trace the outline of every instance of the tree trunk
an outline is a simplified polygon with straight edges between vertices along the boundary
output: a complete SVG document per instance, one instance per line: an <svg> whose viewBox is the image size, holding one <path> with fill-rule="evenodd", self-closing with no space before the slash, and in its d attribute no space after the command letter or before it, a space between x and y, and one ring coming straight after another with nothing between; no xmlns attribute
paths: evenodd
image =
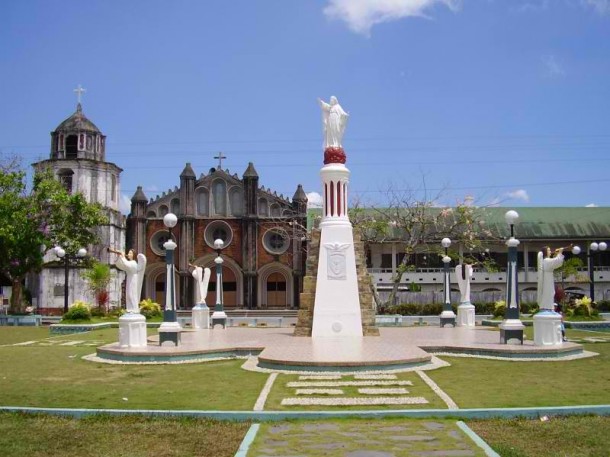
<svg viewBox="0 0 610 457"><path fill-rule="evenodd" d="M408 255L404 255L401 261L401 264L397 267L397 271L392 279L393 284L391 292L386 303L386 306L390 306L395 304L396 297L403 275L406 270L407 262Z"/></svg>
<svg viewBox="0 0 610 457"><path fill-rule="evenodd" d="M24 314L23 299L23 287L21 279L22 278L12 279L12 293L10 301L9 313L14 314Z"/></svg>

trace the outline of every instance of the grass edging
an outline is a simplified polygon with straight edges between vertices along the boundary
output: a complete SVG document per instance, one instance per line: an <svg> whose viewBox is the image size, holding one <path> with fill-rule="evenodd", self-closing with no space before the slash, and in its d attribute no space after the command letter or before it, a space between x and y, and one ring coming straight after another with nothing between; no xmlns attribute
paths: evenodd
<svg viewBox="0 0 610 457"><path fill-rule="evenodd" d="M483 450L488 457L502 457L497 453L477 434L466 424L462 421L457 421L456 424L477 446Z"/></svg>
<svg viewBox="0 0 610 457"><path fill-rule="evenodd" d="M597 415L610 416L610 405L581 405L577 406L510 408L480 408L453 410L443 409L395 410L361 410L339 411L213 411L191 410L142 410L106 409L50 408L0 406L0 411L68 416L78 418L100 414L118 416L129 415L133 416L188 417L193 417L232 421L278 421L300 419L325 419L351 417L379 418L385 417L430 418L473 419L504 418L538 418L544 416Z"/></svg>

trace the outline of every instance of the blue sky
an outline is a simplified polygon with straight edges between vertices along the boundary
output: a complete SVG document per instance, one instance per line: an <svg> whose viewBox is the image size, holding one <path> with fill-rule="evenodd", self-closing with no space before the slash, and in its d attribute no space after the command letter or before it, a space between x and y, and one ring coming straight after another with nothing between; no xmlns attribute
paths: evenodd
<svg viewBox="0 0 610 457"><path fill-rule="evenodd" d="M173 1L52 1L8 0L0 2L0 152L21 155L26 164L49 155L50 131L75 110L76 97L72 90L79 84L88 90L83 97L83 111L107 136L107 159L122 167L122 192L129 198L140 184L149 198L177 184L184 164L190 161L198 175L217 164L213 158L220 150L228 157L223 165L241 175L253 160L262 184L290 197L300 182L307 192L318 192L322 157L320 111L315 99L335 95L351 116L344 142L351 174L351 196L365 203L383 204L387 189L421 189L423 180L430 196L445 188L439 203L450 203L472 194L478 203L511 206L610 206L610 102L610 0L465 0Z"/></svg>

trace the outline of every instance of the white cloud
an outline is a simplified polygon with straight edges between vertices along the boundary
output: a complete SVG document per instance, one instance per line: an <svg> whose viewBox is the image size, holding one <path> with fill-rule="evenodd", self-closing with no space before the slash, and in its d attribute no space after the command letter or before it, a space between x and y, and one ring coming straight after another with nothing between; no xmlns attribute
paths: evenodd
<svg viewBox="0 0 610 457"><path fill-rule="evenodd" d="M514 191L505 193L505 196L510 199L517 200L522 200L526 202L529 202L529 196L526 190L522 189L519 189Z"/></svg>
<svg viewBox="0 0 610 457"><path fill-rule="evenodd" d="M548 55L542 57L542 62L545 68L547 75L551 77L559 77L565 75L565 71L563 67L559 62L554 55Z"/></svg>
<svg viewBox="0 0 610 457"><path fill-rule="evenodd" d="M129 214L131 209L131 201L130 197L123 193L121 193L119 204L119 209L122 213Z"/></svg>
<svg viewBox="0 0 610 457"><path fill-rule="evenodd" d="M386 22L398 20L407 17L428 17L424 12L437 4L444 5L453 11L458 11L463 0L328 0L328 4L323 11L327 18L344 21L353 32L364 35L369 37L371 28L375 25Z"/></svg>
<svg viewBox="0 0 610 457"><path fill-rule="evenodd" d="M322 197L319 193L315 192L311 192L306 194L308 199L308 208L321 208L323 203L323 201Z"/></svg>
<svg viewBox="0 0 610 457"><path fill-rule="evenodd" d="M610 0L581 0L580 2L583 6L593 8L598 14L602 15L606 14L610 14Z"/></svg>
<svg viewBox="0 0 610 457"><path fill-rule="evenodd" d="M594 207L598 207L598 205L594 203L590 203L585 206L591 208Z"/></svg>

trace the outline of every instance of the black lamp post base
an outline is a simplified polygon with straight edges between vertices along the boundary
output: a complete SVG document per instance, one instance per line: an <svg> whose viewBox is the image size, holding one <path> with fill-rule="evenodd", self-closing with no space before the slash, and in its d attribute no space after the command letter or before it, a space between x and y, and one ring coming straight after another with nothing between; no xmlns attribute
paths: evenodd
<svg viewBox="0 0 610 457"><path fill-rule="evenodd" d="M211 327L213 329L215 325L219 324L223 326L223 329L226 329L226 322L227 318L225 317L216 317L212 316L212 320Z"/></svg>
<svg viewBox="0 0 610 457"><path fill-rule="evenodd" d="M446 326L446 325L450 325L454 327L456 326L456 318L454 317L440 317L440 327L442 328Z"/></svg>
<svg viewBox="0 0 610 457"><path fill-rule="evenodd" d="M179 346L181 338L181 331L159 331L159 338L160 346Z"/></svg>

